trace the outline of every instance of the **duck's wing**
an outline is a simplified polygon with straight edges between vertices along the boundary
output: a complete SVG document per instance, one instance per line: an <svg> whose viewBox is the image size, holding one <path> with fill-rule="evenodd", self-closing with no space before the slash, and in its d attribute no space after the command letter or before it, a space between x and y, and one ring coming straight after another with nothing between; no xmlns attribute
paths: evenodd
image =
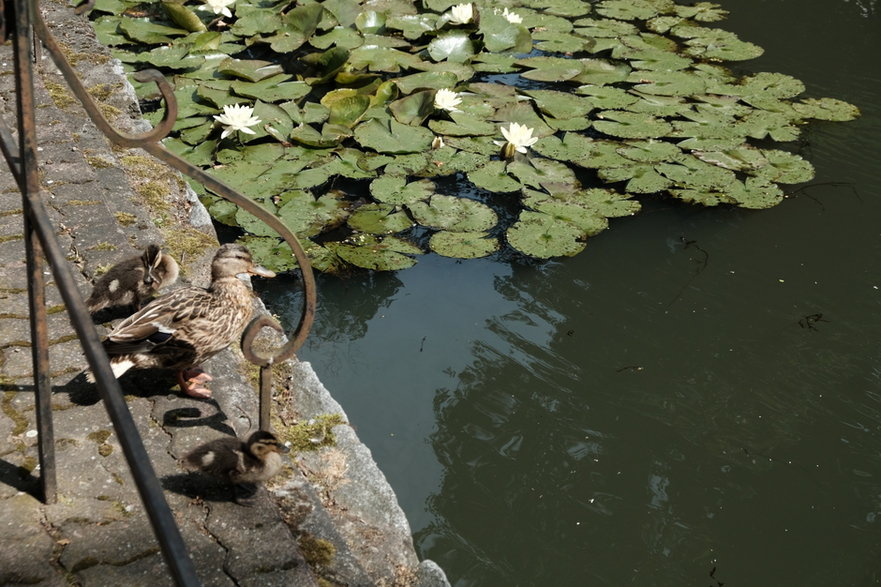
<svg viewBox="0 0 881 587"><path fill-rule="evenodd" d="M167 344L173 340L182 322L205 316L210 306L211 295L205 290L200 288L183 288L157 298L139 311L121 322L105 339L104 346L108 353L113 355L148 352L159 345Z"/></svg>

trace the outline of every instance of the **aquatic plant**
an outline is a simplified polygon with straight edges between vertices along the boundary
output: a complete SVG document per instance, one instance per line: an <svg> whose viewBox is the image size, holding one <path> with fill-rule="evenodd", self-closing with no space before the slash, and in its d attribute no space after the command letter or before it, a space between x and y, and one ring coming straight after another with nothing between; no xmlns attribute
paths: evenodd
<svg viewBox="0 0 881 587"><path fill-rule="evenodd" d="M713 25L728 13L711 1L684 6L669 0L538 0L464 4L449 0L330 0L301 2L262 0L161 1L97 0L93 14L96 34L130 70L157 67L173 80L180 114L166 146L272 210L304 240L315 268L335 273L353 266L382 270L409 268L426 247L441 255L470 258L491 254L505 245L538 259L577 253L614 218L639 211L638 197L668 197L696 204L768 208L784 200L784 186L811 180L811 163L778 145L795 141L808 120L847 121L859 115L857 107L833 98L805 97L802 82L780 72L738 76L722 64L752 59L763 49ZM248 246L264 264L281 271L295 263L287 247L253 216L202 189L200 196L217 222L242 227ZM152 87L134 83L153 120L162 115ZM362 182L366 187L351 194L334 187Z"/></svg>

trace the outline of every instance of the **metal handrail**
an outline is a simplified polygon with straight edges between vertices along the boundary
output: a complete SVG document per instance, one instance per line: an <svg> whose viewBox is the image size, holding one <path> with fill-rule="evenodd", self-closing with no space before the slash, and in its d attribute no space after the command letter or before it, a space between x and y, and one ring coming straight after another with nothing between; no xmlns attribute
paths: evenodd
<svg viewBox="0 0 881 587"><path fill-rule="evenodd" d="M272 363L290 358L302 345L313 323L317 297L310 263L295 235L276 217L261 206L165 149L159 142L171 129L176 118L177 106L170 84L158 71L148 70L137 74L140 81L155 81L166 103L166 112L160 124L146 134L134 136L119 132L106 120L66 59L42 18L37 0L0 0L0 34L13 37L16 89L17 146L7 127L0 120L0 147L22 194L36 406L42 499L47 503L55 503L57 492L48 351L49 347L43 261L47 260L120 443L171 575L178 585L199 585L198 577L124 398L56 235L41 197L37 156L33 62L35 36L41 41L93 122L112 142L125 147L139 147L179 171L200 182L213 192L260 218L282 236L292 249L302 274L305 292L302 315L294 334L273 357L261 357L254 352L252 344L259 330L265 326L283 332L282 326L268 316L258 316L245 329L242 339L243 355L260 367L260 429L268 429L271 400Z"/></svg>

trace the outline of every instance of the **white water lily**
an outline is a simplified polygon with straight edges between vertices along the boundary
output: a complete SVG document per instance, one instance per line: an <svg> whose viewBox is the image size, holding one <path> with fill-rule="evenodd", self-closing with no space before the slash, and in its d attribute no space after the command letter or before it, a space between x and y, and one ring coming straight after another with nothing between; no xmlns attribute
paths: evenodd
<svg viewBox="0 0 881 587"><path fill-rule="evenodd" d="M501 127L501 131L507 142L503 146L503 151L512 149L524 154L527 153L527 149L538 141L538 137L532 137L534 130L530 127L515 122L511 122L508 128Z"/></svg>
<svg viewBox="0 0 881 587"><path fill-rule="evenodd" d="M454 24L466 24L472 20L474 15L473 10L473 4L470 3L466 4L460 4L452 6L449 21Z"/></svg>
<svg viewBox="0 0 881 587"><path fill-rule="evenodd" d="M221 139L225 138L230 134L236 131L240 131L249 134L257 134L250 127L258 124L262 121L253 115L254 108L250 106L237 104L233 105L225 105L223 114L213 116L217 121L226 126L221 135Z"/></svg>
<svg viewBox="0 0 881 587"><path fill-rule="evenodd" d="M434 104L435 108L449 111L450 112L462 112L458 107L462 100L458 92L444 88L437 91L435 95Z"/></svg>
<svg viewBox="0 0 881 587"><path fill-rule="evenodd" d="M506 6L501 12L497 10L495 12L506 18L510 23L514 24L518 24L522 23L522 17L514 12L510 12Z"/></svg>
<svg viewBox="0 0 881 587"><path fill-rule="evenodd" d="M232 14L229 7L233 6L237 0L204 0L204 5L199 8L199 10L206 11L211 11L215 14L218 14L226 17L231 18Z"/></svg>
<svg viewBox="0 0 881 587"><path fill-rule="evenodd" d="M438 135L434 137L434 138L431 145L431 148L435 150L438 149L445 147L445 143L442 136Z"/></svg>

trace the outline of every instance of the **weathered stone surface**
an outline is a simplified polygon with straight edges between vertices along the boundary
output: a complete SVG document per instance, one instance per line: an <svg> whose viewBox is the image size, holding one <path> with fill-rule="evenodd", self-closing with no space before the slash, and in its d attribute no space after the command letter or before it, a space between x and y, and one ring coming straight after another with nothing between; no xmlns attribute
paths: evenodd
<svg viewBox="0 0 881 587"><path fill-rule="evenodd" d="M180 396L171 373L151 371L129 372L118 380L126 404L203 585L314 586L320 578L342 585L445 585L447 581L437 567L417 560L404 516L382 474L348 425L337 427L338 445L292 457L279 479L257 493L253 508L237 504L230 485L183 470L178 460L198 444L225 435L246 436L259 426L255 371L234 347L206 362L205 369L213 375L214 398L201 400ZM172 585L121 444L102 402L102 388L85 380L86 361L66 311L58 311L62 301L49 267L45 268L52 408L58 502L45 504L38 501L40 468L37 444L24 245L21 235L21 200L10 172L0 163L0 416L0 584ZM78 106L58 107L45 87L64 82L45 54L36 72L37 118L43 201L77 289L87 296L96 273L168 235L155 221L158 215L176 233L197 228L213 239L211 220L193 193L178 178L140 151L112 148ZM118 110L112 123L125 132L140 132L149 126L139 118L135 97L119 66L95 40L90 26L63 2L42 2L41 8L67 53L84 56L78 69L87 89L106 83L105 102ZM294 362L281 366L294 374L283 391L293 396L301 417L343 412L307 365ZM15 94L10 45L0 46L0 117L13 121ZM190 251L182 264L182 282L207 286L212 245ZM150 180L163 192L163 210L152 209L139 191Z"/></svg>

